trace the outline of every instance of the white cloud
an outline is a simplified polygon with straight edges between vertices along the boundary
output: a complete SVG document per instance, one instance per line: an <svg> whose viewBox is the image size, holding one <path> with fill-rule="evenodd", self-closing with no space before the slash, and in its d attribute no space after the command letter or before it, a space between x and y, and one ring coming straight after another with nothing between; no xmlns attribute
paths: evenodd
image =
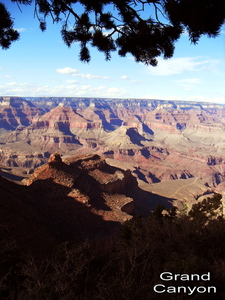
<svg viewBox="0 0 225 300"><path fill-rule="evenodd" d="M202 83L202 79L200 78L185 78L187 79L174 80L173 82L179 86L180 86L186 90L190 90L197 85L203 84Z"/></svg>
<svg viewBox="0 0 225 300"><path fill-rule="evenodd" d="M106 80L110 78L106 76L101 76L89 74L85 74L79 73L78 74L74 74L71 76L82 77L80 78L91 79L106 79Z"/></svg>
<svg viewBox="0 0 225 300"><path fill-rule="evenodd" d="M15 82L9 82L11 83L6 83L6 86L14 86L18 84Z"/></svg>
<svg viewBox="0 0 225 300"><path fill-rule="evenodd" d="M120 77L123 81L124 80L129 79L129 77L125 75L124 75Z"/></svg>
<svg viewBox="0 0 225 300"><path fill-rule="evenodd" d="M105 93L106 93L107 97L120 97L124 96L129 95L128 91L123 88L119 88L111 87L113 88L108 88Z"/></svg>
<svg viewBox="0 0 225 300"><path fill-rule="evenodd" d="M99 90L104 90L106 88L103 86L99 86L96 90L101 91Z"/></svg>
<svg viewBox="0 0 225 300"><path fill-rule="evenodd" d="M12 78L12 76L8 75L0 75L0 77L8 78Z"/></svg>
<svg viewBox="0 0 225 300"><path fill-rule="evenodd" d="M81 86L81 90L86 91L91 89L91 87L92 86L88 85L83 86L85 85Z"/></svg>
<svg viewBox="0 0 225 300"><path fill-rule="evenodd" d="M126 75L124 75L120 77L120 80L126 81L131 83L134 84L139 84L142 82L140 81L139 81L132 79L128 76Z"/></svg>
<svg viewBox="0 0 225 300"><path fill-rule="evenodd" d="M71 67L64 67L66 68L58 69L60 68L56 69L56 71L57 73L64 74L72 75L78 73L79 71L80 70L69 68Z"/></svg>
<svg viewBox="0 0 225 300"><path fill-rule="evenodd" d="M28 30L25 28L15 28L15 30L17 30L19 32L24 32Z"/></svg>
<svg viewBox="0 0 225 300"><path fill-rule="evenodd" d="M108 88L107 91L111 93L114 93L119 91L119 88L111 87L113 88Z"/></svg>
<svg viewBox="0 0 225 300"><path fill-rule="evenodd" d="M65 97L80 97L78 96L87 97L105 97L114 98L131 97L133 96L130 91L126 90L125 88L113 87L114 86L108 87L101 85L82 85L71 82L67 84L57 85L58 86L44 85L21 83L11 82L11 83L0 85L0 95L23 96L21 97L30 96L44 96L48 97L52 96ZM151 99L172 100L202 101L218 103L224 103L225 99L224 93L218 93L204 94L196 93L191 96L183 94L179 95L175 95L171 94L167 96L164 96L164 93L146 94L139 98ZM180 82L180 84L191 84L196 85L201 84L201 79L197 78L188 78L179 81L176 83Z"/></svg>
<svg viewBox="0 0 225 300"><path fill-rule="evenodd" d="M90 74L85 74L87 75L83 74L80 74L81 77L89 79L95 79L101 77L99 76L92 75Z"/></svg>
<svg viewBox="0 0 225 300"><path fill-rule="evenodd" d="M18 94L23 92L23 89L21 88L17 88L19 87L12 89L12 91L15 95L15 93Z"/></svg>
<svg viewBox="0 0 225 300"><path fill-rule="evenodd" d="M103 31L103 35L107 36L112 33L114 29L110 29L112 30L105 30Z"/></svg>
<svg viewBox="0 0 225 300"><path fill-rule="evenodd" d="M9 82L11 83L7 83L4 85L9 86L28 86L28 84L27 83L23 83Z"/></svg>
<svg viewBox="0 0 225 300"><path fill-rule="evenodd" d="M108 88L102 85L97 86L85 85L79 85L71 83L72 84L67 84L55 86L45 85L32 84L11 82L12 83L5 84L0 86L0 95L5 95L5 96L9 95L22 96L20 97L27 96L44 96L73 97L79 96L88 97L101 97L105 98L110 97L121 97L125 96L126 97L130 96L129 92L123 88L112 87Z"/></svg>
<svg viewBox="0 0 225 300"><path fill-rule="evenodd" d="M65 80L66 84L77 84L79 82L76 80L66 80L66 82Z"/></svg>
<svg viewBox="0 0 225 300"><path fill-rule="evenodd" d="M70 75L75 77L79 77L87 79L102 79L106 80L110 78L107 76L102 76L89 74L85 74L79 73L81 72L77 69L73 69L69 67L67 67L60 69L56 69L56 72L64 75Z"/></svg>
<svg viewBox="0 0 225 300"><path fill-rule="evenodd" d="M157 67L148 66L148 74L150 74L156 76L168 76L173 75L180 74L186 71L191 71L208 70L215 71L215 67L219 62L219 60L213 59L204 59L200 57L183 57L179 58L174 58L167 60L165 60L161 58L158 59L158 63Z"/></svg>

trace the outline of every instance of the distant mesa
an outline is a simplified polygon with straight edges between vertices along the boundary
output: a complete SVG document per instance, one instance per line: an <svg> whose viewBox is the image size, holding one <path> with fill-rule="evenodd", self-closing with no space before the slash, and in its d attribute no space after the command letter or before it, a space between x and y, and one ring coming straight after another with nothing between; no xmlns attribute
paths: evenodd
<svg viewBox="0 0 225 300"><path fill-rule="evenodd" d="M20 125L27 126L31 124L37 117L43 115L44 113L43 109L38 108L31 102L18 97L0 97L0 135L5 135L14 130Z"/></svg>

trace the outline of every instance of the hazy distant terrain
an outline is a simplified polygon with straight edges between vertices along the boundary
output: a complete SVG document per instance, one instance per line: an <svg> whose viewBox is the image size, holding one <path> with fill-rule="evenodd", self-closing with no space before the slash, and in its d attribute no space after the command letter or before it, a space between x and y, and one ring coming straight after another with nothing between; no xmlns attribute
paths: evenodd
<svg viewBox="0 0 225 300"><path fill-rule="evenodd" d="M51 153L56 151L65 158L79 154L96 153L104 157L110 164L125 169L130 169L138 179L139 183L145 190L183 202L194 200L203 194L213 191L216 187L224 182L225 166L225 107L219 104L181 101L173 101L134 99L57 98L58 97L42 98L0 97L0 163L3 167L2 174L10 171L18 176L30 174L39 166L46 163ZM181 187L185 185L185 192Z"/></svg>

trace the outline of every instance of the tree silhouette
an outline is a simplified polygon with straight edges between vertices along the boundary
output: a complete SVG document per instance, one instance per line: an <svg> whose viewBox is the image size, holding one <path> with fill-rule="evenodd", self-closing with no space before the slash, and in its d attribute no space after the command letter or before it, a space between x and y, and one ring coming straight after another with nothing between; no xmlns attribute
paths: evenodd
<svg viewBox="0 0 225 300"><path fill-rule="evenodd" d="M9 13L5 7L4 4L0 3L0 44L3 49L8 49L11 43L11 42L15 41L19 39L19 33L15 30L13 28L13 24L14 24Z"/></svg>
<svg viewBox="0 0 225 300"><path fill-rule="evenodd" d="M49 17L56 23L62 23L61 32L63 40L67 46L71 46L75 42L80 42L80 52L79 56L81 61L89 62L91 57L89 51L89 47L95 47L100 51L104 53L107 61L111 58L111 52L117 50L119 55L123 57L130 53L134 57L137 62L141 62L155 66L157 65L157 57L162 56L166 59L172 57L174 52L174 44L185 30L188 32L190 39L192 43L197 43L200 37L205 34L210 37L214 37L218 36L220 29L224 22L225 18L225 4L224 0L113 0L97 0L99 1L88 0L10 0L18 5L31 5L34 1L34 12L39 22L40 28L43 32L47 27L47 21ZM3 49L7 49L11 43L19 38L18 32L13 29L13 24L12 19L5 6L1 3L0 8L0 44Z"/></svg>

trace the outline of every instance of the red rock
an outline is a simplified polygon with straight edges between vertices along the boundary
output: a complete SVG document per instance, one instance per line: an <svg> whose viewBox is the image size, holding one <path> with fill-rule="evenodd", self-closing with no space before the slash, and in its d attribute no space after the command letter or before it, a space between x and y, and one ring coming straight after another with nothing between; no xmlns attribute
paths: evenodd
<svg viewBox="0 0 225 300"><path fill-rule="evenodd" d="M29 101L24 100L18 97L0 97L0 134L3 133L7 133L7 131L11 131L15 129L16 127L20 125L27 126L31 124L33 120L39 116L44 114L43 110L36 107Z"/></svg>
<svg viewBox="0 0 225 300"><path fill-rule="evenodd" d="M66 107L60 105L51 110L27 127L19 127L9 135L7 141L13 143L17 142L19 155L9 149L12 144L8 143L2 146L2 153L0 153L0 162L17 166L30 164L30 158L21 155L20 147L24 149L29 146L31 152L35 149L38 153L42 151L51 152L58 151L60 155L73 155L79 153L91 153L96 152L109 158L118 160L122 163L129 163L133 169L140 168L138 174L144 177L146 181L152 182L152 180L161 181L192 177L196 176L205 180L213 187L224 180L224 161L225 137L224 124L225 110L221 106L193 103L182 103L170 101L145 101L145 106L141 106L141 101L130 100L92 101L87 105L83 99L76 108Z"/></svg>

